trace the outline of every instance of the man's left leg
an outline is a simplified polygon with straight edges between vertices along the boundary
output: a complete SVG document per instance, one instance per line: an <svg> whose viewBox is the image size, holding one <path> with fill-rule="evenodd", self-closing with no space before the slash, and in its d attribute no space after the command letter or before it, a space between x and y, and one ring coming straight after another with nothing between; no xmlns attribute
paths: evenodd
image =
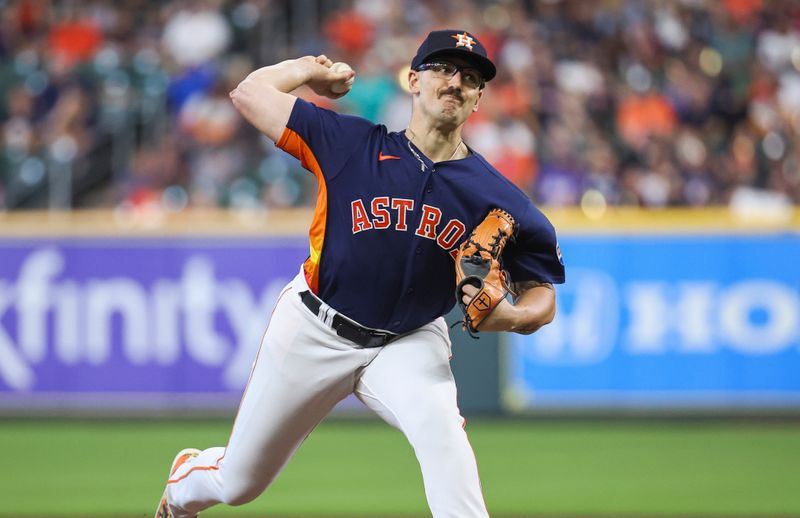
<svg viewBox="0 0 800 518"><path fill-rule="evenodd" d="M464 430L464 421L457 406L455 382L449 365L450 345L446 324L441 318L421 329L386 346L364 370L356 387L356 394L367 406L405 434L414 449L421 468L428 502L434 518L488 518L481 489L475 457Z"/></svg>

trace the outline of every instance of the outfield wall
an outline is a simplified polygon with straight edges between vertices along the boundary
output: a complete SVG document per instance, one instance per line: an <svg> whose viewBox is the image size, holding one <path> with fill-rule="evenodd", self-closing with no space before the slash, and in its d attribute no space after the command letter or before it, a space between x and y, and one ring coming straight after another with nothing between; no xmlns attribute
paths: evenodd
<svg viewBox="0 0 800 518"><path fill-rule="evenodd" d="M800 223L794 213L773 220L732 214L724 210L643 212L624 210L589 217L578 211L547 211L558 229L569 282L559 288L557 321L534 335L486 335L476 343L454 329L454 370L459 382L462 408L469 410L521 412L613 409L660 410L665 409L800 410ZM274 301L283 285L295 274L308 251L304 233L311 215L304 210L266 214L199 212L168 217L157 213L6 214L0 217L0 411L11 413L50 411L230 411L238 401ZM342 409L357 410L358 404L348 400Z"/></svg>

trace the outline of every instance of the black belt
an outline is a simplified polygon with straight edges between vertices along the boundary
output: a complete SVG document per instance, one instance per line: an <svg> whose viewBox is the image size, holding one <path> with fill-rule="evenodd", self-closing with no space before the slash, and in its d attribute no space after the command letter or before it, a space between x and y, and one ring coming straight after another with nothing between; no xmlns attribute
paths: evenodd
<svg viewBox="0 0 800 518"><path fill-rule="evenodd" d="M384 346L401 335L388 332L380 331L362 326L338 313L336 313L331 320L331 327L336 331L337 335L349 340L363 348L372 348ZM319 314L322 303L318 298L309 291L304 291L299 294L302 302L314 315L319 317Z"/></svg>

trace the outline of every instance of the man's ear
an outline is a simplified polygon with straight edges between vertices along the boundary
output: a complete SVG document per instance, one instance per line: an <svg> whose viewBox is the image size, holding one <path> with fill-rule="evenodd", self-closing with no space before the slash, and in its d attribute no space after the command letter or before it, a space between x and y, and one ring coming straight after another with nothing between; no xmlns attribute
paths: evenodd
<svg viewBox="0 0 800 518"><path fill-rule="evenodd" d="M408 77L408 83L409 91L413 94L419 93L419 85L420 75L418 71L413 70L409 70Z"/></svg>
<svg viewBox="0 0 800 518"><path fill-rule="evenodd" d="M472 111L475 112L477 112L480 99L483 93L483 89L481 89L480 91L479 89L478 97L474 106L473 107Z"/></svg>

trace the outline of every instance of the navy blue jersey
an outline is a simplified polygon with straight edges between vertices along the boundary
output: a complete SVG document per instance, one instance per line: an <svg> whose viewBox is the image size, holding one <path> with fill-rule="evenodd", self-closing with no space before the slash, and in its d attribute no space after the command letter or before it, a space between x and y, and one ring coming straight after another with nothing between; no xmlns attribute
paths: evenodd
<svg viewBox="0 0 800 518"><path fill-rule="evenodd" d="M516 241L507 246L502 256L512 281L564 282L564 272L554 228L528 197L475 152L463 159L432 163L400 132L388 132L385 127L357 117L338 114L298 99L295 103L286 129L276 145L301 160L302 165L317 176L319 184L316 208L310 231L310 255L303 267L310 288L331 307L363 325L398 333L411 331L450 311L455 303L454 252L492 208L499 207L511 214L520 226Z"/></svg>

